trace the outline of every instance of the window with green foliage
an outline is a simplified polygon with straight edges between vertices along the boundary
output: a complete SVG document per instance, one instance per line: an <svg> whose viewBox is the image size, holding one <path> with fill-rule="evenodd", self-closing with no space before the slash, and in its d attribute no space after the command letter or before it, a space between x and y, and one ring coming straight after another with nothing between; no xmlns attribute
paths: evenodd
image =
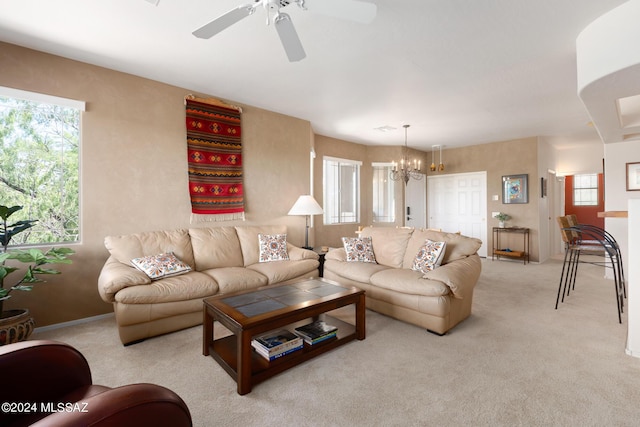
<svg viewBox="0 0 640 427"><path fill-rule="evenodd" d="M0 206L24 206L11 220L37 220L36 225L12 241L12 245L47 244L78 241L80 237L79 172L80 116L85 104L81 102L0 87Z"/></svg>

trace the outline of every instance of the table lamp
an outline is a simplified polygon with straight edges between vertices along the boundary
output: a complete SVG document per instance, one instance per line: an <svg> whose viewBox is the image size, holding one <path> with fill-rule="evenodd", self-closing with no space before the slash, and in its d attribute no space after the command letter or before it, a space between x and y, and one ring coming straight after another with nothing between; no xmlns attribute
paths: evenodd
<svg viewBox="0 0 640 427"><path fill-rule="evenodd" d="M312 247L309 247L308 240L308 233L310 225L310 216L312 215L323 214L323 209L311 195L301 195L295 203L288 213L288 215L304 215L306 218L305 241L304 249L312 249Z"/></svg>

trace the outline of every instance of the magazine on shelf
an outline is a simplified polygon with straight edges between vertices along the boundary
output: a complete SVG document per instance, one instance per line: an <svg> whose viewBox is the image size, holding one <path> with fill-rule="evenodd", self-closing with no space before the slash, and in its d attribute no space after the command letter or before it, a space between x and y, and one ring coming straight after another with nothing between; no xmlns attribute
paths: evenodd
<svg viewBox="0 0 640 427"><path fill-rule="evenodd" d="M302 339L298 336L287 330L282 329L282 330L273 331L256 337L252 340L252 346L269 357L280 354L288 350L295 349L303 345Z"/></svg>
<svg viewBox="0 0 640 427"><path fill-rule="evenodd" d="M312 345L325 340L335 337L337 334L337 327L328 324L322 320L318 320L312 323L296 328L295 329L295 334L303 338L305 342Z"/></svg>
<svg viewBox="0 0 640 427"><path fill-rule="evenodd" d="M301 339L299 346L283 350L278 353L272 353L270 354L260 346L254 346L254 348L259 355L268 360L271 361L294 352L303 348L304 345Z"/></svg>

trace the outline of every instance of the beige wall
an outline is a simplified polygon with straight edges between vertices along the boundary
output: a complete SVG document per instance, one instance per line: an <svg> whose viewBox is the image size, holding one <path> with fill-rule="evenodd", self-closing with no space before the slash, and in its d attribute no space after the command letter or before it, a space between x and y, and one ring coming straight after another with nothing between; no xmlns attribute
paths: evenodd
<svg viewBox="0 0 640 427"><path fill-rule="evenodd" d="M345 236L356 236L355 232L359 226L366 226L370 225L394 227L403 225L404 195L404 182L396 182L395 186L396 210L396 223L373 223L372 180L373 176L372 163L398 161L402 154L402 146L366 146L324 136L316 135L315 140L316 157L314 163L314 193L318 202L322 205L323 189L323 156L334 157L358 161L362 162L360 182L361 202L360 210L361 220L358 224L332 225L324 225L322 215L316 216L314 230L316 246L323 246L338 247L342 246L341 238ZM417 150L409 149L408 158L420 160L424 166L427 162L427 153Z"/></svg>
<svg viewBox="0 0 640 427"><path fill-rule="evenodd" d="M186 152L183 99L189 90L7 44L0 43L0 85L30 91L86 101L87 109L82 118L82 175L81 179L82 241L73 247L77 252L72 265L62 267L63 275L51 277L47 283L37 285L33 292L17 294L6 303L7 308L30 307L38 327L111 312L111 306L99 299L96 283L99 272L108 255L103 243L104 237L150 230L241 224L283 224L288 226L290 242L301 246L304 241L304 218L286 216L298 196L310 192L310 148L315 148L313 194L322 205L322 155L359 160L363 162L361 182L362 202L362 222L356 225L323 226L321 216L316 216L309 244L339 246L341 236L353 236L358 225L372 225L371 163L391 161L400 158L402 146L383 147L365 146L314 134L309 122L242 104L244 178L246 197L246 221L191 225L187 185ZM460 173L486 170L488 182L488 212L505 211L514 217L510 224L532 227L532 260L538 260L538 187L536 138L445 150L446 173ZM491 200L492 194L501 194L501 175L528 173L530 182L530 203L526 205L506 205ZM403 182L396 184L397 222L386 226L403 225ZM425 171L431 161L431 153L410 149L410 157L421 159ZM488 219L489 229L498 223L493 219Z"/></svg>
<svg viewBox="0 0 640 427"><path fill-rule="evenodd" d="M424 171L428 176L446 174L487 171L487 240L488 254L492 253L492 227L497 226L499 221L490 217L491 212L500 211L508 213L512 218L508 222L508 226L530 227L531 261L539 261L539 205L538 138L522 139L444 150L443 155L446 170L442 172L432 172L428 170L431 160L431 152L423 152L411 150L410 158L416 157L422 161ZM371 206L372 208L371 162L391 161L400 157L401 147L384 147L364 146L322 136L316 136L315 147L317 155L314 165L315 193L319 202L322 203L322 155L363 161L361 176L361 188L362 200L360 224L323 226L321 216L316 216L315 236L317 245L341 246L341 236L355 236L358 225L372 225ZM512 174L529 174L529 204L502 204L502 176ZM384 226L402 226L404 201L403 182L396 184L396 198L403 201L397 205L397 223ZM501 245L504 241L511 247L515 249L522 245L520 236L515 235L508 238L501 238ZM492 199L493 194L499 196L498 202ZM436 165L440 155L436 152Z"/></svg>
<svg viewBox="0 0 640 427"><path fill-rule="evenodd" d="M498 220L491 217L491 212L505 212L513 218L507 221L507 226L530 227L531 261L539 261L539 222L538 215L539 193L540 189L537 165L538 161L538 141L535 137L444 150L443 155L445 166L445 172L429 172L429 174L445 174L487 171L487 252L490 257L493 239L492 228L498 225ZM528 174L529 192L529 204L502 204L502 175ZM515 249L522 245L520 236L513 235L509 241L501 237L501 245L507 243L510 247ZM499 200L493 201L493 195L499 195Z"/></svg>
<svg viewBox="0 0 640 427"><path fill-rule="evenodd" d="M98 297L96 282L99 272L108 255L103 243L104 237L148 230L186 228L191 226L187 181L185 128L184 123L184 98L191 90L171 86L126 74L6 44L0 43L0 86L8 87L86 101L88 110L82 115L81 180L82 242L73 246L77 252L72 265L62 267L63 275L50 277L47 283L38 284L31 293L18 293L6 303L6 308L28 307L32 312L38 327L110 312L112 308ZM243 105L242 130L246 211L246 221L200 224L194 226L250 224L284 224L288 226L290 242L299 245L304 243L304 220L300 217L288 217L287 213L299 195L310 193L309 152L313 140L310 122Z"/></svg>

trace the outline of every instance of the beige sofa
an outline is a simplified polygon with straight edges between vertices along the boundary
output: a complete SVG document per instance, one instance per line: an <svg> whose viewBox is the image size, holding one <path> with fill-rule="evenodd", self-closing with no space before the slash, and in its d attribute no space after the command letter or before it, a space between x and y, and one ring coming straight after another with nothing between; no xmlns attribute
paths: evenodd
<svg viewBox="0 0 640 427"><path fill-rule="evenodd" d="M227 226L223 227L182 229L169 231L146 232L123 236L110 236L105 238L105 245L111 254L103 267L98 280L99 294L104 301L113 304L120 337L123 344L130 344L143 339L193 326L202 323L203 298L277 283L297 278L318 276L319 256L313 251L286 244L289 260L259 262L260 247L258 235L286 234L286 226ZM131 261L136 258L160 254L171 252L180 260L192 267L190 272L153 281L147 274L132 266Z"/></svg>
<svg viewBox="0 0 640 427"><path fill-rule="evenodd" d="M366 227L359 237L371 237L376 263L347 261L345 248L334 249L325 254L324 277L346 284L356 286L366 291L366 304L367 308L424 328L431 332L442 335L470 315L474 288L481 272L481 263L477 252L482 242L477 239L463 236L459 234L407 228ZM445 253L440 266L426 273L411 270L415 257L427 239L437 242L446 242Z"/></svg>

